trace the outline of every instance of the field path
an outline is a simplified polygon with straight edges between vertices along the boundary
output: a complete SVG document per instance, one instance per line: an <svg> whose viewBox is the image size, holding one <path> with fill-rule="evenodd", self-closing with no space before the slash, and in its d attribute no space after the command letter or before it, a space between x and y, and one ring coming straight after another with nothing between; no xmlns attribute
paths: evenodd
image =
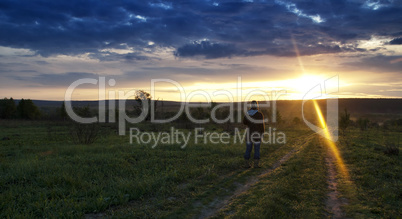
<svg viewBox="0 0 402 219"><path fill-rule="evenodd" d="M234 193L230 195L221 198L217 197L211 202L203 206L199 200L192 205L197 206L202 206L202 210L200 212L195 218L209 218L214 216L228 205L236 198L245 192L253 186L258 183L260 179L269 176L272 172L278 168L284 163L288 161L292 156L304 148L304 146L308 144L313 138L316 134L311 134L303 139L299 146L293 149L277 161L269 168L258 175L250 178L246 183L243 184L235 182L237 187Z"/></svg>
<svg viewBox="0 0 402 219"><path fill-rule="evenodd" d="M325 159L326 164L328 169L327 178L328 189L329 191L327 195L327 199L325 201L325 208L330 218L338 219L339 218L345 218L345 214L340 207L347 204L347 200L343 199L341 199L337 196L341 195L337 189L338 182L337 184L337 173L336 168L334 164L335 160L334 154L328 149L327 152L327 156Z"/></svg>

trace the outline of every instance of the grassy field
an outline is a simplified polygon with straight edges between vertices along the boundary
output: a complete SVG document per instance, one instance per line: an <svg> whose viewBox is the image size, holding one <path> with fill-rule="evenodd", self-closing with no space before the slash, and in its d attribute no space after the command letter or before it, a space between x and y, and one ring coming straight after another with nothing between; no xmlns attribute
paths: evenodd
<svg viewBox="0 0 402 219"><path fill-rule="evenodd" d="M324 205L323 201L326 195L326 180L325 151L324 146L317 144L318 141L315 137L301 152L297 154L290 160L275 171L268 177L263 178L258 184L251 189L240 196L218 215L223 216L248 218L252 217L261 218L318 218L323 216L324 209Z"/></svg>
<svg viewBox="0 0 402 219"><path fill-rule="evenodd" d="M338 145L348 166L351 180L346 180L339 175L342 195L349 200L349 205L344 208L350 217L359 218L402 218L401 208L402 204L402 163L401 155L386 155L387 149L386 145L393 144L398 145L398 141L402 138L402 133L386 130L371 129L366 131L353 130L347 135L346 140L341 141Z"/></svg>
<svg viewBox="0 0 402 219"><path fill-rule="evenodd" d="M69 136L68 128L63 123L53 124L38 122L10 121L1 121L0 126L1 139L6 136L11 140L0 140L0 217L81 217L88 216L143 217L195 217L200 214L214 202L233 193L239 184L245 184L251 177L258 176L289 152L300 146L301 142L306 141L306 145L270 174L262 178L248 190L229 202L216 216L249 217L249 216L290 218L297 217L327 217L324 201L328 192L326 181L327 169L325 165L326 146L321 144L317 137L306 140L313 133L306 129L286 130L287 144L262 145L262 168L254 169L242 169L244 144L191 144L183 149L178 145L158 145L155 149L148 145L130 145L128 136L117 136L112 128L102 127L100 138L92 145L74 144ZM350 179L344 179L339 175L339 188L342 197L348 199L348 205L343 208L348 217L367 218L385 217L392 218L402 217L397 206L401 206L401 162L400 155L385 155L383 151L388 141L396 141L402 136L400 132L370 130L365 132L358 130L351 130L346 137L337 144L350 174Z"/></svg>

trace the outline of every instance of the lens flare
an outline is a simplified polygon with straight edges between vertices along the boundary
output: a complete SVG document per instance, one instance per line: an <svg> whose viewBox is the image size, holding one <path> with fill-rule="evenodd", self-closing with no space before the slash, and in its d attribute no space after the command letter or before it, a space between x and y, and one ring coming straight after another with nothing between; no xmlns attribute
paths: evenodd
<svg viewBox="0 0 402 219"><path fill-rule="evenodd" d="M324 140L333 154L336 160L337 164L342 175L347 179L349 179L349 174L347 169L345 165L337 147L335 143L331 140L329 139L332 139L332 135L330 133L329 129L326 124L324 117L318 104L316 100L313 100L314 106L317 113L318 117L320 123L323 128L322 130L326 137Z"/></svg>

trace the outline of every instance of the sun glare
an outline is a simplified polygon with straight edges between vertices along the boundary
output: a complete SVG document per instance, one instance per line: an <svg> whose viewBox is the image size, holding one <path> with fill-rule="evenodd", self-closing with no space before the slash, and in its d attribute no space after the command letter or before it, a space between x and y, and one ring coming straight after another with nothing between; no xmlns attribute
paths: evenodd
<svg viewBox="0 0 402 219"><path fill-rule="evenodd" d="M320 108L316 100L313 100L314 106L317 113L318 119L322 127L325 127L322 129L326 137L324 140L332 153L333 153L334 156L341 173L346 179L349 179L349 174L346 166L345 165L340 153L335 143L331 140L329 139L333 139L333 138L326 124L324 117Z"/></svg>
<svg viewBox="0 0 402 219"><path fill-rule="evenodd" d="M236 80L236 79L228 83L195 83L191 85L187 85L183 87L187 94L201 90L202 90L209 94L213 101L217 101L230 102L231 100L224 96L215 96L214 93L220 90L225 90L233 94L234 100L237 101L245 100L249 93L256 91L262 91L266 93L270 99L275 98L271 95L276 92L283 92L284 94L280 96L280 99L287 99L300 100L311 89L324 80L323 76L311 74L305 74L300 77L282 80L275 80L267 81L263 80L259 81L242 81L242 79ZM157 96L167 100L172 97L172 90L178 90L173 86L169 86L167 87L158 87ZM191 100L194 101L207 101L206 99L197 96ZM241 99L236 96L241 95Z"/></svg>
<svg viewBox="0 0 402 219"><path fill-rule="evenodd" d="M290 87L296 91L300 93L305 93L323 80L322 77L321 77L317 75L302 75L304 76L295 79L291 79L291 83Z"/></svg>

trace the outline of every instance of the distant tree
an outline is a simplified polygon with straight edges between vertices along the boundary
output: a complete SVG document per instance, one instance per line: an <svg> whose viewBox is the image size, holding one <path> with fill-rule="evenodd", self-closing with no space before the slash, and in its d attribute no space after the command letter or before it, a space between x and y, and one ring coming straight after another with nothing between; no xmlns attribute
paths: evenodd
<svg viewBox="0 0 402 219"><path fill-rule="evenodd" d="M4 114L5 118L12 119L10 118L15 118L17 110L15 102L13 98L12 97L6 101L5 109Z"/></svg>
<svg viewBox="0 0 402 219"><path fill-rule="evenodd" d="M361 131L364 131L368 129L370 122L368 119L360 118L357 120L357 124Z"/></svg>
<svg viewBox="0 0 402 219"><path fill-rule="evenodd" d="M271 124L275 126L279 126L285 123L285 121L282 116L282 115L278 109L274 110L276 111L274 112L270 109L260 109L262 113L264 116L264 120L267 120L266 124L270 123ZM274 114L275 112L275 116ZM275 117L275 121L274 119Z"/></svg>
<svg viewBox="0 0 402 219"><path fill-rule="evenodd" d="M5 98L2 101L1 99L0 108L0 117L4 119L10 119L15 118L17 109L15 103L14 99L12 98L9 99Z"/></svg>
<svg viewBox="0 0 402 219"><path fill-rule="evenodd" d="M66 120L68 117L68 115L66 111L65 102L63 101L60 109L59 114L62 120Z"/></svg>
<svg viewBox="0 0 402 219"><path fill-rule="evenodd" d="M279 125L281 125L284 121L281 114L279 110L276 110L276 123Z"/></svg>
<svg viewBox="0 0 402 219"><path fill-rule="evenodd" d="M2 99L0 99L0 118L3 118L3 114L5 106L5 101L8 99L6 98Z"/></svg>
<svg viewBox="0 0 402 219"><path fill-rule="evenodd" d="M183 128L187 129L191 129L194 128L194 123L192 123L188 117L186 112L184 111L183 111L175 122L176 122L183 126Z"/></svg>
<svg viewBox="0 0 402 219"><path fill-rule="evenodd" d="M17 108L17 114L18 118L20 118L24 119L25 115L25 100L22 98L19 102Z"/></svg>
<svg viewBox="0 0 402 219"><path fill-rule="evenodd" d="M178 118L177 121L182 123L186 123L190 121L186 113L183 111Z"/></svg>
<svg viewBox="0 0 402 219"><path fill-rule="evenodd" d="M93 115L89 107L90 106L86 106L84 107L74 107L74 110L77 115L84 118L89 118Z"/></svg>
<svg viewBox="0 0 402 219"><path fill-rule="evenodd" d="M8 100L7 98L3 98L5 99L0 99L0 118L4 119L4 114L6 103Z"/></svg>
<svg viewBox="0 0 402 219"><path fill-rule="evenodd" d="M146 100L148 100L148 101L152 99L152 98L151 94L143 90L138 90L136 93L135 99L142 107L142 102Z"/></svg>
<svg viewBox="0 0 402 219"><path fill-rule="evenodd" d="M402 119L393 119L389 120L386 120L383 125L383 129L386 130L400 130L402 127Z"/></svg>
<svg viewBox="0 0 402 219"><path fill-rule="evenodd" d="M28 99L27 100L21 99L17 107L17 114L19 118L24 119L29 119L31 120L40 118L40 112L36 105L34 104L32 100Z"/></svg>
<svg viewBox="0 0 402 219"><path fill-rule="evenodd" d="M293 119L293 123L294 125L298 125L301 124L301 119L298 117L294 117Z"/></svg>
<svg viewBox="0 0 402 219"><path fill-rule="evenodd" d="M210 112L219 104L217 102L211 101L211 105L209 110Z"/></svg>
<svg viewBox="0 0 402 219"><path fill-rule="evenodd" d="M339 128L341 131L344 136L346 132L346 131L349 126L351 122L350 118L350 114L348 113L346 109L345 108L344 113L341 113L339 121Z"/></svg>
<svg viewBox="0 0 402 219"><path fill-rule="evenodd" d="M28 119L36 119L40 118L41 114L38 107L34 104L32 100L28 99L26 101L26 114Z"/></svg>
<svg viewBox="0 0 402 219"><path fill-rule="evenodd" d="M147 116L145 120L150 120L151 116L151 108L152 98L151 94L143 90L140 90L136 92L135 100L137 101L138 105L137 104L134 108L136 112L137 110L137 114L142 113L143 110L145 110L143 104L145 101L148 103L148 112ZM157 110L157 106L158 100L157 100L153 102L155 111Z"/></svg>
<svg viewBox="0 0 402 219"><path fill-rule="evenodd" d="M210 117L210 112L209 110L205 110L205 108L200 106L198 107L197 107L191 110L192 117L199 120L208 119L209 115Z"/></svg>
<svg viewBox="0 0 402 219"><path fill-rule="evenodd" d="M26 100L22 98L19 102L17 106L17 114L18 118L20 118L25 119L26 115Z"/></svg>

